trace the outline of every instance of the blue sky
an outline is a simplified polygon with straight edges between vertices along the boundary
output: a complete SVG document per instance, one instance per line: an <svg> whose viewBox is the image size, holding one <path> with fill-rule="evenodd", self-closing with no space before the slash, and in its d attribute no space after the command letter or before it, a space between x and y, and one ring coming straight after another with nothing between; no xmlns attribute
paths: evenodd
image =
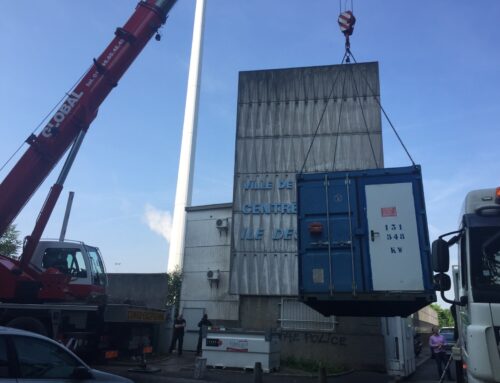
<svg viewBox="0 0 500 383"><path fill-rule="evenodd" d="M468 190L500 185L497 168L500 137L500 70L499 29L500 2L493 0L474 2L462 0L435 1L355 0L354 7L357 23L351 40L353 52L358 62L379 61L382 103L416 162L422 165L431 237L455 229L463 197ZM76 192L67 238L82 240L101 247L109 272L157 272L166 270L168 255L168 227L174 199L195 4L194 0L179 0L162 31L162 42L151 41L102 106L88 134L66 183L65 191L45 233L46 237L58 237L68 190ZM332 0L207 0L203 64L193 199L193 205L231 202L232 192L238 71L303 66L338 64L342 58L344 41L337 25L339 2ZM3 49L0 64L0 164L4 163L112 39L115 28L124 24L137 4L135 0L37 1L0 1L0 45ZM15 221L23 236L30 232L47 191L57 176L57 170L47 180ZM409 160L384 120L385 165L389 167L410 165Z"/></svg>

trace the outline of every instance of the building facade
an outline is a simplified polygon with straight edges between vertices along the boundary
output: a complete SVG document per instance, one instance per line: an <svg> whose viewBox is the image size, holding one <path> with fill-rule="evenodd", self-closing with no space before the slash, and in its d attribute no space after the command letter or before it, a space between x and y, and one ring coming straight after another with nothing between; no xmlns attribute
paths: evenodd
<svg viewBox="0 0 500 383"><path fill-rule="evenodd" d="M298 279L295 177L296 173L344 170L354 170L383 167L383 159L378 63L357 64L242 72L239 79L233 203L187 208L187 228L181 304L185 309L203 308L214 323L249 330L277 329L281 335L281 359L314 360L338 367L378 370L386 370L384 335L380 318L324 317L297 300ZM220 280L216 287L210 282L207 273L216 270Z"/></svg>

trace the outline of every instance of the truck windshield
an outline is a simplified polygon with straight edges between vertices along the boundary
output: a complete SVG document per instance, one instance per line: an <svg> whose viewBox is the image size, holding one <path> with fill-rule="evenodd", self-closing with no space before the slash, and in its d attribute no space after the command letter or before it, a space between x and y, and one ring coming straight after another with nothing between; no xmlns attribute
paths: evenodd
<svg viewBox="0 0 500 383"><path fill-rule="evenodd" d="M59 272L70 275L75 278L87 278L87 272L85 262L81 250L78 248L46 248L42 260L42 265L43 269L54 268L60 271Z"/></svg>
<svg viewBox="0 0 500 383"><path fill-rule="evenodd" d="M87 247L87 251L89 256L89 260L91 265L92 275L92 282L94 285L98 285L107 286L107 280L103 265L99 251L95 248Z"/></svg>
<svg viewBox="0 0 500 383"><path fill-rule="evenodd" d="M470 231L471 276L472 284L474 288L474 300L478 302L500 302L500 227L472 227Z"/></svg>

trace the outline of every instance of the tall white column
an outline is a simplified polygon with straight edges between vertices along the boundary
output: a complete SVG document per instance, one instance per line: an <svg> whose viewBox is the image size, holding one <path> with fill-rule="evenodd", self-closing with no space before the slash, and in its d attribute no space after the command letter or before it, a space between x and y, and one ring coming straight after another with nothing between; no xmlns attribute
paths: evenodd
<svg viewBox="0 0 500 383"><path fill-rule="evenodd" d="M168 269L169 273L177 268L182 268L184 249L186 222L186 215L185 208L191 204L192 194L192 185L195 159L196 135L200 81L203 31L205 0L197 0L196 4L191 54L183 128L175 201L172 230L169 250Z"/></svg>

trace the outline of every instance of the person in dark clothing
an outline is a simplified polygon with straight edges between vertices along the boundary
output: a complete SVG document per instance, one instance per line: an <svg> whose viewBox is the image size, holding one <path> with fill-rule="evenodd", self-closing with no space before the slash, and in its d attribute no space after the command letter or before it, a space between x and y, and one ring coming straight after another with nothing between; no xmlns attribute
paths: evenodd
<svg viewBox="0 0 500 383"><path fill-rule="evenodd" d="M202 318L198 324L199 330L199 335L197 347L197 355L201 355L202 343L202 342L204 327L212 326L211 322L208 318L207 314L204 314Z"/></svg>
<svg viewBox="0 0 500 383"><path fill-rule="evenodd" d="M178 355L182 355L183 339L184 335L184 331L186 324L186 322L182 316L182 314L180 314L174 322L174 324L172 340L169 352L171 353L175 347L176 343L177 341L178 343Z"/></svg>

